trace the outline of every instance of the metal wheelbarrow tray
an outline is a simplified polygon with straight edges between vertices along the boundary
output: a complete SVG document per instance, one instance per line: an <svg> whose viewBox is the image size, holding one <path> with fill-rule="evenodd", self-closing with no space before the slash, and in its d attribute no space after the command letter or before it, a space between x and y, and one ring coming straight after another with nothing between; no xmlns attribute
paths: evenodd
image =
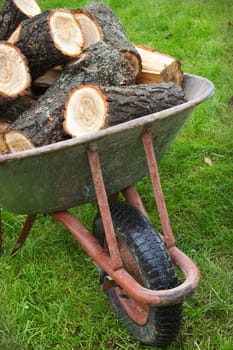
<svg viewBox="0 0 233 350"><path fill-rule="evenodd" d="M175 337L179 327L171 332L172 334L162 338L155 335L151 338L141 331L148 323L151 306L152 310L177 305L194 292L199 284L199 270L191 260L176 247L160 183L157 162L164 154L169 145L182 127L194 108L212 95L214 91L213 83L206 79L195 75L184 74L183 87L188 101L184 104L134 120L111 127L89 135L26 151L0 156L0 180L1 186L0 207L17 214L28 214L24 227L13 251L17 251L22 245L38 213L50 214L65 225L99 267L101 272L101 283L103 290L110 292L114 291L115 300L110 299L116 308L121 319L127 316L131 321L130 330L137 338L147 344L162 346L169 344ZM115 201L118 193L122 192L128 203L146 215L140 196L132 186L136 181L150 174L163 232L163 238L169 258L182 270L185 276L185 281L177 286L162 290L154 290L147 288L138 274L140 274L134 254L123 241L124 250L119 248L123 240L115 235L115 225L111 217L110 200ZM94 201L98 203L105 236L105 244L101 244L100 239L88 231L80 221L66 209ZM131 262L131 268L127 268L126 260ZM163 332L155 329L154 334Z"/></svg>

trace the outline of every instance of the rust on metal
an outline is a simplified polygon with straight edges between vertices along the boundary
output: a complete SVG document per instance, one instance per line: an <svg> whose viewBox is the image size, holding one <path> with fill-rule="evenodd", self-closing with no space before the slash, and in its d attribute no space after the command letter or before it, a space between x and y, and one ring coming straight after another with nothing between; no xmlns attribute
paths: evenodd
<svg viewBox="0 0 233 350"><path fill-rule="evenodd" d="M142 135L143 145L144 143L144 148L147 160L148 167L150 175L156 202L157 207L161 223L166 246L169 248L175 245L175 239L172 231L170 222L162 189L159 174L157 162L154 151L153 143L152 139L152 135L150 131L145 131Z"/></svg>
<svg viewBox="0 0 233 350"><path fill-rule="evenodd" d="M22 247L28 236L34 222L36 218L36 215L28 215L26 218L23 228L20 235L17 240L12 250L10 255L12 255L14 254Z"/></svg>
<svg viewBox="0 0 233 350"><path fill-rule="evenodd" d="M149 318L149 305L141 302L139 302L128 296L130 295L126 294L123 294L122 289L118 287L115 287L114 290L115 293L119 302L128 315L133 321L139 325L143 326L144 325L148 322Z"/></svg>
<svg viewBox="0 0 233 350"><path fill-rule="evenodd" d="M133 321L140 325L144 325L148 322L149 318L149 305L136 300L130 297L130 295L128 294L117 285L114 290L119 302L123 308L127 313ZM125 241L119 238L117 238L119 249L120 255L123 262L123 266L128 273L141 285L143 285L142 277L137 264Z"/></svg>
<svg viewBox="0 0 233 350"><path fill-rule="evenodd" d="M124 268L115 269L111 258L108 253L107 254L94 237L82 223L72 214L67 211L50 214L55 218L62 223L79 242L84 249L100 268L105 271L130 298L142 303L162 306L174 304L182 302L185 298L192 294L197 288L199 284L200 276L199 270L190 258L189 258L175 246L171 247L169 250L171 257L184 274L186 278L184 282L177 287L167 290L151 290L146 288L136 281L134 277L129 274Z"/></svg>
<svg viewBox="0 0 233 350"><path fill-rule="evenodd" d="M113 225L109 206L103 178L100 162L99 155L95 147L95 151L91 150L87 150L88 158L91 171L98 204L105 232L106 239L109 251L110 256L112 260L114 271L122 267L122 262L120 256L116 238Z"/></svg>

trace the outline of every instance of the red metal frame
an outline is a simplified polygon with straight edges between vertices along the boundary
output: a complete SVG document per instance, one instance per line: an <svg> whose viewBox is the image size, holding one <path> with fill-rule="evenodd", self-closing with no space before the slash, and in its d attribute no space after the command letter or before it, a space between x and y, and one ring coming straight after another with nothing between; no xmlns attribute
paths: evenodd
<svg viewBox="0 0 233 350"><path fill-rule="evenodd" d="M87 152L91 171L95 189L96 193L97 200L99 207L105 232L106 232L106 239L110 255L112 261L113 269L116 270L122 267L122 263L113 226L108 201L104 184L98 152L97 153L97 149L93 151L89 149Z"/></svg>
<svg viewBox="0 0 233 350"><path fill-rule="evenodd" d="M25 220L25 222L19 237L18 238L10 254L11 255L15 254L23 245L27 238L29 234L34 222L35 222L36 216L37 215L28 215Z"/></svg>
<svg viewBox="0 0 233 350"><path fill-rule="evenodd" d="M170 222L162 189L160 179L157 162L154 151L152 137L151 132L147 130L142 134L142 138L145 152L147 160L148 166L149 171L153 187L154 195L163 231L165 242L168 249L175 245L175 239L171 227Z"/></svg>

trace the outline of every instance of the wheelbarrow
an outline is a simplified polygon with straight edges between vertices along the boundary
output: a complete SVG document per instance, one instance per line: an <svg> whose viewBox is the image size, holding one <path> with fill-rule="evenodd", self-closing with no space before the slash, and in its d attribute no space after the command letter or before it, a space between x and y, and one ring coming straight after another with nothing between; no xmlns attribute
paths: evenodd
<svg viewBox="0 0 233 350"><path fill-rule="evenodd" d="M111 127L85 136L30 150L0 156L0 181L1 185L0 207L17 214L26 214L25 224L13 249L12 254L21 248L36 218L39 213L48 214L63 224L94 261L100 272L100 284L102 289L108 296L119 317L135 337L145 344L163 347L171 343L179 332L182 320L182 302L198 288L201 274L193 261L177 248L171 227L160 182L157 162L161 159L168 147L196 106L211 96L215 90L213 84L205 78L185 73L183 85L187 100L184 104ZM159 234L152 225L145 210L140 196L133 186L139 180L148 175L149 172L163 232ZM94 220L92 233L88 230L74 214L70 213L67 209L89 202L97 202L99 212ZM181 284L178 283L174 264L183 272L184 280ZM0 245L2 245L2 234L1 234Z"/></svg>

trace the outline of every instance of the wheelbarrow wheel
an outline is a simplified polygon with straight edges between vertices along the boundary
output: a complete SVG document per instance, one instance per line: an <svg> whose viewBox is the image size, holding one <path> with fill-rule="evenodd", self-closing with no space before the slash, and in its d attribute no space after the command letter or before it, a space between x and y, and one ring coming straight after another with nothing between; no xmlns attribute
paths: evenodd
<svg viewBox="0 0 233 350"><path fill-rule="evenodd" d="M113 223L124 268L140 283L149 289L155 290L170 289L177 286L178 283L175 271L165 246L160 237L146 217L139 211L127 202L121 201L110 202L110 209ZM119 286L114 286L109 288L106 292L111 303L117 312L118 316L134 336L144 344L160 347L165 347L171 343L176 337L180 329L182 321L182 304L177 304L164 307L158 307L141 303L133 299L123 290ZM104 230L101 218L98 213L93 226L93 234L106 251L107 249ZM100 274L101 284L104 280L109 278L104 271L100 270Z"/></svg>

